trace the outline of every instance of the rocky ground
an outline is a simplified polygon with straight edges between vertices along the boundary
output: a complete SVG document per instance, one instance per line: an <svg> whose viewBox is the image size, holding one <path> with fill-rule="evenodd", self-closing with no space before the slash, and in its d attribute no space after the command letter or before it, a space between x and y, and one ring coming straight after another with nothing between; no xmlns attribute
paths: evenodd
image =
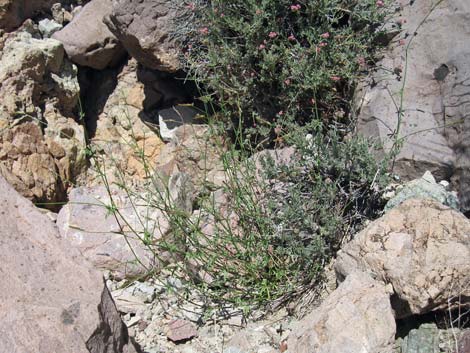
<svg viewBox="0 0 470 353"><path fill-rule="evenodd" d="M462 212L467 211L469 162L467 120L470 70L468 39L470 35L470 6L465 0L448 3L396 1L395 21L403 28L390 42L380 63L360 85L356 95L359 134L379 139L390 149L395 132L406 138L396 163L396 179L383 196L387 203L383 214L346 243L330 265L326 284L287 306L256 311L247 318L237 306L207 312L207 299L180 280L178 274L158 269L155 253L137 235L151 228L155 240L169 235L171 227L163 211L147 206L153 202L146 192L149 169L141 156L163 177L172 204L194 216L193 201L198 193L211 193L222 208L227 201L219 190L226 177L218 148L225 143L207 138L208 127L190 119L160 131L164 118L160 111L193 103L194 88L180 79L179 50L169 35L176 9L167 0L24 1L0 0L0 254L0 274L0 353L25 352L120 352L329 353L405 353L470 352L470 221ZM396 97L405 89L404 117L400 132L395 130L397 114ZM129 184L132 193L108 186L103 181ZM281 150L279 163L287 163L293 152ZM119 211L114 218L104 205ZM200 190L209 180L211 190ZM149 270L159 273L148 277Z"/></svg>

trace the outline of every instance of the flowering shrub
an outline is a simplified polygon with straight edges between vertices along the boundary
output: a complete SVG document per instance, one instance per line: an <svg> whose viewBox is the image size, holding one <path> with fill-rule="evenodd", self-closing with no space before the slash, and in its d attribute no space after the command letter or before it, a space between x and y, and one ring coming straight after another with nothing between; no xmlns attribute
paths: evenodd
<svg viewBox="0 0 470 353"><path fill-rule="evenodd" d="M186 51L184 58L187 68L215 99L215 103L222 108L222 120L228 124L243 128L244 134L251 137L250 142L271 142L280 135L273 133L276 128L283 134L289 131L292 123L302 125L314 120L320 120L324 122L347 123L349 116L348 100L353 88L352 82L359 69L363 70L373 58L374 39L379 33L384 20L384 1L366 0L216 0L184 1L186 20L179 19L178 23L183 45Z"/></svg>

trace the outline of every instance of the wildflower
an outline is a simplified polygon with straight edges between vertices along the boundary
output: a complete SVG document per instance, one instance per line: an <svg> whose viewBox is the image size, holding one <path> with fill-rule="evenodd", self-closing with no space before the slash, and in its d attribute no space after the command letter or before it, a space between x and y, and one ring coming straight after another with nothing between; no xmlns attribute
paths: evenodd
<svg viewBox="0 0 470 353"><path fill-rule="evenodd" d="M291 41L296 41L296 40L295 36L291 34L290 36L289 34L288 40Z"/></svg>
<svg viewBox="0 0 470 353"><path fill-rule="evenodd" d="M191 9L189 10L195 11L196 5L192 2L190 3L187 5L186 4L186 8Z"/></svg>
<svg viewBox="0 0 470 353"><path fill-rule="evenodd" d="M301 9L301 5L299 4L294 4L296 5L291 5L290 8L292 12L297 12Z"/></svg>
<svg viewBox="0 0 470 353"><path fill-rule="evenodd" d="M274 128L274 132L276 135L280 135L282 131L281 127L278 125Z"/></svg>
<svg viewBox="0 0 470 353"><path fill-rule="evenodd" d="M331 80L336 82L341 80L342 79L338 76L331 76Z"/></svg>
<svg viewBox="0 0 470 353"><path fill-rule="evenodd" d="M319 42L319 47L324 47L328 45L326 42L321 42L320 44Z"/></svg>
<svg viewBox="0 0 470 353"><path fill-rule="evenodd" d="M279 116L285 115L284 114L283 110L280 111L276 114Z"/></svg>
<svg viewBox="0 0 470 353"><path fill-rule="evenodd" d="M291 80L290 79L286 79L284 82L286 86L289 86L291 84Z"/></svg>
<svg viewBox="0 0 470 353"><path fill-rule="evenodd" d="M259 9L257 9L255 13L257 14L255 15L259 15L263 12Z"/></svg>
<svg viewBox="0 0 470 353"><path fill-rule="evenodd" d="M326 32L322 34L321 33L320 37L326 39L330 37L330 36L329 32Z"/></svg>
<svg viewBox="0 0 470 353"><path fill-rule="evenodd" d="M277 32L275 32L271 31L268 36L270 36L268 37L272 39L278 36Z"/></svg>
<svg viewBox="0 0 470 353"><path fill-rule="evenodd" d="M376 6L379 7L383 7L384 5L384 1L380 0L377 0L376 2Z"/></svg>
<svg viewBox="0 0 470 353"><path fill-rule="evenodd" d="M258 50L262 50L266 48L266 47L264 44L260 44L258 48L260 49Z"/></svg>
<svg viewBox="0 0 470 353"><path fill-rule="evenodd" d="M208 35L209 33L209 29L206 27L201 28L199 29L199 33L203 35Z"/></svg>
<svg viewBox="0 0 470 353"><path fill-rule="evenodd" d="M316 101L313 97L311 100L312 105L315 105L316 103Z"/></svg>
<svg viewBox="0 0 470 353"><path fill-rule="evenodd" d="M316 52L317 54L321 52L321 48L320 47L316 47Z"/></svg>

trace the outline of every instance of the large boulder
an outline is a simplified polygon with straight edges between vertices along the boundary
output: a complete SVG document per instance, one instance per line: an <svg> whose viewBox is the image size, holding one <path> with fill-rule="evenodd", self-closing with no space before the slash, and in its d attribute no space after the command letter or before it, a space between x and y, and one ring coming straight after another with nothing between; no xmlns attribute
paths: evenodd
<svg viewBox="0 0 470 353"><path fill-rule="evenodd" d="M467 42L470 35L470 2L463 0L437 2L432 0L396 2L395 21L401 24L403 30L389 45L383 54L383 59L377 63L377 68L366 81L361 84L357 95L359 132L365 136L379 139L384 146L384 151L389 151L394 144L402 139L403 144L396 159L395 171L407 180L420 177L427 169L438 179L448 180L453 173L458 156L466 151L458 148L459 143L469 144L465 138L463 121L468 119L470 87L465 83L470 74L470 47ZM401 120L399 112L400 108L402 112Z"/></svg>
<svg viewBox="0 0 470 353"><path fill-rule="evenodd" d="M125 325L121 321L120 316L100 274L89 266L84 258L65 241L61 239L55 226L50 219L17 193L0 176L0 212L2 219L0 226L0 251L2 255L0 262L0 272L2 276L0 283L0 341L0 353L22 353L26 352L49 353L53 352L106 353L136 352L136 347L130 342Z"/></svg>
<svg viewBox="0 0 470 353"><path fill-rule="evenodd" d="M177 8L173 5L171 1L163 0L150 0L146 1L132 0L113 0L113 10L109 17L105 18L105 23L121 42L130 55L137 59L138 62L147 67L169 72L175 72L180 68L179 55L179 51L171 35L173 28L173 22L177 13Z"/></svg>
<svg viewBox="0 0 470 353"><path fill-rule="evenodd" d="M396 331L396 327L390 302L389 296L384 285L372 279L365 273L357 272L352 274L315 310L294 326L287 343L288 353L330 353L359 352L378 352L383 353L392 352Z"/></svg>
<svg viewBox="0 0 470 353"><path fill-rule="evenodd" d="M82 10L74 17L72 21L61 30L53 34L53 38L59 40L63 45L68 56L74 63L100 70L110 65L115 64L122 58L125 53L124 49L117 39L109 30L103 22L103 18L111 13L112 7L112 0L93 0L84 6Z"/></svg>
<svg viewBox="0 0 470 353"><path fill-rule="evenodd" d="M0 0L0 29L10 31L20 26L23 22L25 20L32 17L41 11L50 10L51 6L58 0Z"/></svg>
<svg viewBox="0 0 470 353"><path fill-rule="evenodd" d="M398 319L414 314L423 314L436 309L447 307L452 298L461 296L466 303L459 303L462 305L469 304L470 290L468 284L470 280L470 221L462 214L433 200L425 199L410 199L388 212L381 218L375 221L362 231L338 253L335 269L340 279L358 270L368 272L379 280L392 285L394 292L393 305Z"/></svg>
<svg viewBox="0 0 470 353"><path fill-rule="evenodd" d="M69 195L69 203L62 208L58 215L57 224L61 236L69 241L70 245L76 248L98 269L111 271L116 278L137 277L145 274L154 268L155 257L150 246L167 228L168 224L160 212L141 205L143 200L130 199L125 192L116 188L108 191L103 185L90 188L84 187L72 189Z"/></svg>
<svg viewBox="0 0 470 353"><path fill-rule="evenodd" d="M86 143L83 125L74 119L74 112L78 103L79 91L75 67L64 59L64 51L60 42L52 39L41 40L34 38L34 34L24 31L9 36L1 53L0 62L0 145L2 152L0 159L0 171L23 195L37 202L53 202L65 200L65 190L69 182L73 182L86 167L85 149Z"/></svg>

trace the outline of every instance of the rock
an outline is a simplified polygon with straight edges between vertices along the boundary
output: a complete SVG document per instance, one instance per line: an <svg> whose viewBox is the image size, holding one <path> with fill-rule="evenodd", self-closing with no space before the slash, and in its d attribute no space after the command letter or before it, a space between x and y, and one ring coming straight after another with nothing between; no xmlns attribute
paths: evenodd
<svg viewBox="0 0 470 353"><path fill-rule="evenodd" d="M168 339L173 342L183 342L191 339L198 336L197 328L190 322L185 320L178 319L170 322L168 326L166 334Z"/></svg>
<svg viewBox="0 0 470 353"><path fill-rule="evenodd" d="M51 6L56 0L26 0L22 1L14 0L0 0L0 29L3 29L9 32L18 27L23 23L23 21L36 15L40 12L44 11L49 10Z"/></svg>
<svg viewBox="0 0 470 353"><path fill-rule="evenodd" d="M431 353L440 353L439 344L439 332L435 324L422 324L416 329L411 330L407 336L403 340L401 344L401 353L418 353L422 352Z"/></svg>
<svg viewBox="0 0 470 353"><path fill-rule="evenodd" d="M2 318L0 325L1 352L15 353L30 352L47 353L54 352L133 353L137 352L136 347L130 342L127 331L105 286L101 275L87 264L78 252L61 239L53 222L34 207L30 202L19 195L0 176L0 212L2 219L0 227L0 251L2 255L1 273L3 279L0 283L0 311Z"/></svg>
<svg viewBox="0 0 470 353"><path fill-rule="evenodd" d="M385 151L389 151L395 141L394 134L398 126L398 107L402 106L403 112L399 133L399 137L405 140L396 160L395 171L407 180L418 178L427 170L439 179L449 179L453 172L456 160L457 148L462 130L462 123L466 118L470 103L464 98L470 94L470 88L462 83L470 74L470 63L467 59L470 54L470 47L468 47L470 6L469 1L441 2L433 9L435 2L431 0L404 2L395 1L393 5L400 10L394 15L396 21L402 23L402 33L389 44L382 60L377 63L378 70L371 75L358 91L357 98L359 112L358 129L362 135L378 139L383 144ZM404 85L403 103L400 93Z"/></svg>
<svg viewBox="0 0 470 353"><path fill-rule="evenodd" d="M356 272L350 274L342 284L316 309L294 326L287 342L288 353L336 353L353 352L378 352L385 353L391 351L395 337L396 328L389 297L383 284L373 280L366 273Z"/></svg>
<svg viewBox="0 0 470 353"><path fill-rule="evenodd" d="M113 0L113 8L111 14L105 18L105 22L111 31L121 42L130 55L143 65L150 68L168 72L174 72L180 69L180 63L178 57L180 53L174 40L172 39L171 32L173 28L173 20L175 17L178 9L169 2L165 0L150 0L146 1L130 0Z"/></svg>
<svg viewBox="0 0 470 353"><path fill-rule="evenodd" d="M414 314L423 314L433 310L447 307L450 299L460 295L464 298L468 298L470 293L468 285L470 269L470 221L461 214L432 200L424 199L410 199L391 210L355 236L338 254L335 269L340 279L359 269L372 274L376 278L392 286L395 294L392 298L396 317L401 318Z"/></svg>
<svg viewBox="0 0 470 353"><path fill-rule="evenodd" d="M470 352L470 330L468 330L464 332L459 339L458 344L458 352L460 352L465 353Z"/></svg>
<svg viewBox="0 0 470 353"><path fill-rule="evenodd" d="M49 38L56 32L62 29L63 27L62 25L58 23L53 20L50 20L46 18L46 19L41 20L38 25L38 28L44 38Z"/></svg>
<svg viewBox="0 0 470 353"><path fill-rule="evenodd" d="M189 176L194 186L194 190L200 191L205 187L210 187L217 188L222 186L226 176L220 155L224 152L224 142L211 137L209 127L205 125L184 125L179 127L175 130L173 140L165 146L160 153L156 168L160 172L168 176L178 172L182 172Z"/></svg>
<svg viewBox="0 0 470 353"><path fill-rule="evenodd" d="M63 195L63 188L56 178L57 168L47 146L43 140L42 133L40 127L36 124L29 122L14 127L6 130L0 135L0 174L19 192L24 196L36 202L50 202L59 201Z"/></svg>
<svg viewBox="0 0 470 353"><path fill-rule="evenodd" d="M424 198L433 199L438 202L458 210L459 208L459 202L456 193L447 191L445 186L437 183L431 173L427 171L421 178L412 181L408 183L392 198L388 201L385 207L385 212L397 206L406 200L413 198Z"/></svg>
<svg viewBox="0 0 470 353"><path fill-rule="evenodd" d="M200 111L192 106L178 105L167 109L163 109L158 112L159 118L159 129L160 135L165 142L169 142L174 138L175 134L176 128L185 124L189 124L196 123L196 119Z"/></svg>
<svg viewBox="0 0 470 353"><path fill-rule="evenodd" d="M111 196L103 185L89 188L85 187L72 189L69 194L69 203L60 210L57 221L58 228L61 236L69 241L72 246L78 248L84 256L97 268L111 271L116 278L124 278L137 277L147 273L155 266L155 255L150 247L151 243L160 237L168 227L167 221L159 211L138 205L142 200L130 199L123 190L114 189L110 190Z"/></svg>
<svg viewBox="0 0 470 353"><path fill-rule="evenodd" d="M2 173L15 188L25 196L36 202L56 202L65 200L66 196L65 192L69 183L73 183L86 167L85 149L86 144L84 127L73 118L78 101L79 91L75 67L64 59L63 47L58 41L51 39L40 40L33 38L32 33L20 32L10 36L5 45L0 60L0 129L4 129L0 142L2 151L0 161Z"/></svg>
<svg viewBox="0 0 470 353"><path fill-rule="evenodd" d="M69 58L75 63L79 65L86 66L99 70L118 63L125 53L120 43L103 22L103 18L110 13L112 4L111 0L93 0L84 6L77 16L67 25L60 31L54 33L53 38L58 40L62 43Z"/></svg>
<svg viewBox="0 0 470 353"><path fill-rule="evenodd" d="M121 176L130 184L134 184L147 178L149 172L148 167L152 167L160 154L164 145L158 134L145 124L142 120L144 116L144 102L146 98L144 86L137 78L137 63L132 59L122 70L117 77L117 84L114 88L112 78L106 78L97 83L96 97L98 101L90 102L90 106L97 107L96 112L87 112L89 122L96 119L96 126L90 129L96 131L91 139L91 145L96 153L96 158L92 162L97 170L97 163L101 163L109 182L117 181L121 182ZM91 172L90 177L95 179L86 184L98 184L102 182L96 173ZM107 95L102 93L107 90L111 92Z"/></svg>

